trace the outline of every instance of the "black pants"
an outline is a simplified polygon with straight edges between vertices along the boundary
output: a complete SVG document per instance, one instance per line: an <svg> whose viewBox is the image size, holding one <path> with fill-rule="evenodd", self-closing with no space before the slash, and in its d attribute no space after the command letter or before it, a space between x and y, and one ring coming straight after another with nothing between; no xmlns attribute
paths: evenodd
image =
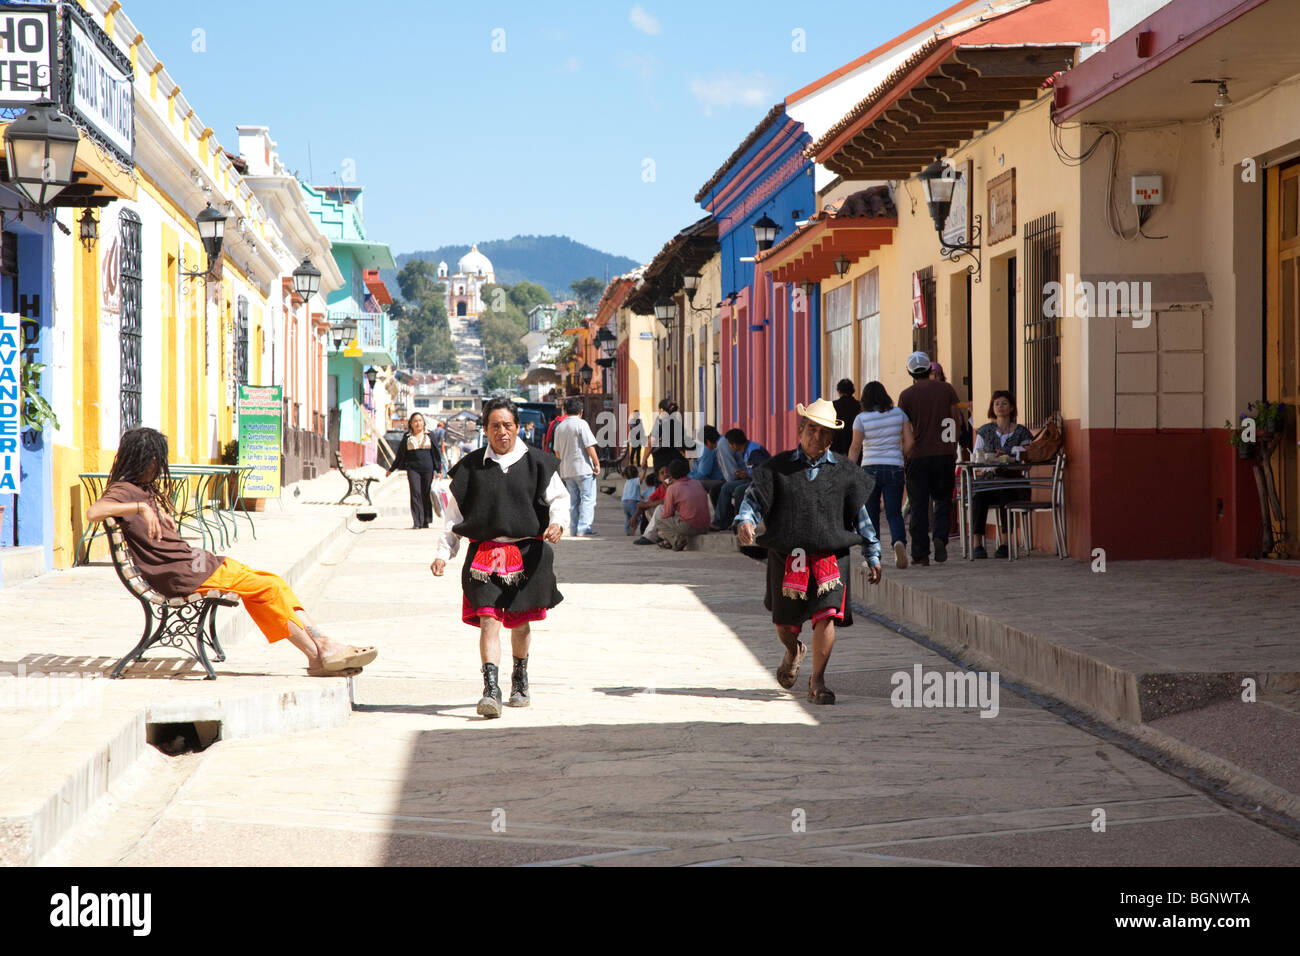
<svg viewBox="0 0 1300 956"><path fill-rule="evenodd" d="M1007 527L1005 506L1011 502L1030 499L1030 491L1026 489L1000 489L976 493L972 500L972 530L975 535L984 536L989 508L995 506L998 510L997 520L1005 538Z"/></svg>
<svg viewBox="0 0 1300 956"><path fill-rule="evenodd" d="M433 517L431 490L433 473L408 468L407 474L410 491L410 507L414 528L428 528Z"/></svg>
<svg viewBox="0 0 1300 956"><path fill-rule="evenodd" d="M954 485L955 455L939 455L914 458L907 462L905 481L910 507L910 546L913 559L929 557L931 533L930 520L931 501L934 507L934 522L933 537L946 544L948 537L952 497Z"/></svg>

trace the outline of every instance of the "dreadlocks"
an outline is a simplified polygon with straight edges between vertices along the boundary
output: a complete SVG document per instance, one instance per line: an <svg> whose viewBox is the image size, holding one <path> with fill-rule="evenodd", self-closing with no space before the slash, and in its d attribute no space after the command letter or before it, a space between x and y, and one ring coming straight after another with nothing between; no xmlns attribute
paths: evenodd
<svg viewBox="0 0 1300 956"><path fill-rule="evenodd" d="M151 493L156 505L165 512L174 513L170 498L163 490L170 478L168 466L168 438L156 429L141 426L129 429L122 435L112 467L108 483L123 481L134 484ZM152 479L146 484L144 480L156 462L158 468Z"/></svg>

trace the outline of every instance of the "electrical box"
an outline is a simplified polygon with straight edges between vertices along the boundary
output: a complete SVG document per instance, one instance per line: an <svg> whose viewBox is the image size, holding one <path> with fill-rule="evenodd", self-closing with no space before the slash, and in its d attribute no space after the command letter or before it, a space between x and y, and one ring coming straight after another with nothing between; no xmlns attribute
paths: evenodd
<svg viewBox="0 0 1300 956"><path fill-rule="evenodd" d="M1132 176L1132 192L1131 203L1136 206L1146 206L1163 204L1163 177L1158 174L1145 174Z"/></svg>

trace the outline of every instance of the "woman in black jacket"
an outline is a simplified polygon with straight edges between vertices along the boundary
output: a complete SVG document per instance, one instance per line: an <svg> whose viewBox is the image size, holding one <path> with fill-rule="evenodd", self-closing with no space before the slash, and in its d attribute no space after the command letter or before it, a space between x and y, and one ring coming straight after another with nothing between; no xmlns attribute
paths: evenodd
<svg viewBox="0 0 1300 956"><path fill-rule="evenodd" d="M433 513L431 493L433 475L442 471L443 465L439 449L433 442L422 415L417 412L409 416L407 429L399 445L393 465L388 471L388 475L401 468L406 468L410 490L410 505L414 529L429 528Z"/></svg>

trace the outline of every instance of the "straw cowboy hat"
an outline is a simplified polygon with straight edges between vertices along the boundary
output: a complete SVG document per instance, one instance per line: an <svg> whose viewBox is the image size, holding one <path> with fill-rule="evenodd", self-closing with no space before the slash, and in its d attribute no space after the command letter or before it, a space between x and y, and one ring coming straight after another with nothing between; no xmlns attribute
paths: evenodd
<svg viewBox="0 0 1300 956"><path fill-rule="evenodd" d="M809 406L796 403L796 410L798 414L826 428L836 430L843 428L843 422L836 417L836 410L831 402L823 398L819 398Z"/></svg>

